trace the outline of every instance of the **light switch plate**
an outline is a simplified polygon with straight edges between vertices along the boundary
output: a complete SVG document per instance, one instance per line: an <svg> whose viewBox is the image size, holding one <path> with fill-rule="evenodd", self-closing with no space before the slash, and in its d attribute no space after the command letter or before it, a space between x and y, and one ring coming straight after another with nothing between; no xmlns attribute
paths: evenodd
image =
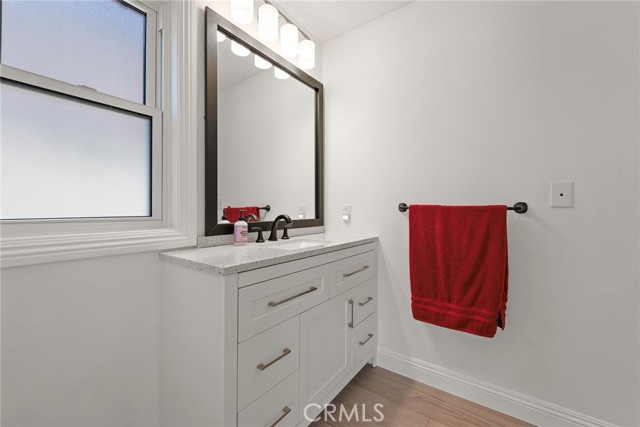
<svg viewBox="0 0 640 427"><path fill-rule="evenodd" d="M304 219L306 216L306 205L299 205L298 208L298 219Z"/></svg>
<svg viewBox="0 0 640 427"><path fill-rule="evenodd" d="M347 222L350 221L351 211L351 205L350 205L347 204L342 206L342 217L343 221Z"/></svg>
<svg viewBox="0 0 640 427"><path fill-rule="evenodd" d="M551 195L550 206L553 208L573 208L573 182L552 182L551 185Z"/></svg>

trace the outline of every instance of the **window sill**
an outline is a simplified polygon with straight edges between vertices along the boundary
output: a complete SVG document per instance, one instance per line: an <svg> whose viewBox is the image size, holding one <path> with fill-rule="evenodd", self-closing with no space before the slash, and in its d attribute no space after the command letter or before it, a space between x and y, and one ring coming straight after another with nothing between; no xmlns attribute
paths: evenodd
<svg viewBox="0 0 640 427"><path fill-rule="evenodd" d="M0 247L0 266L3 268L55 262L150 251L163 250L196 245L196 238L188 236L174 229L158 229L154 230L138 230L72 234L3 238Z"/></svg>

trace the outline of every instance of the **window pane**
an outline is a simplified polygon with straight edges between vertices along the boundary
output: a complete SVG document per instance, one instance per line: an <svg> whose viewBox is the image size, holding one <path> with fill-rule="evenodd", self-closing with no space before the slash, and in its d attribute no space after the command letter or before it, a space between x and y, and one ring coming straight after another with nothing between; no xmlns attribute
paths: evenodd
<svg viewBox="0 0 640 427"><path fill-rule="evenodd" d="M8 219L151 216L151 118L56 95L3 81L0 87L0 110L1 120L0 137L1 195L0 218Z"/></svg>
<svg viewBox="0 0 640 427"><path fill-rule="evenodd" d="M38 1L2 0L1 62L7 65L76 85L84 85L105 93L140 103L145 103L145 65L146 15L118 1L102 0L84 0L78 1L56 0Z"/></svg>

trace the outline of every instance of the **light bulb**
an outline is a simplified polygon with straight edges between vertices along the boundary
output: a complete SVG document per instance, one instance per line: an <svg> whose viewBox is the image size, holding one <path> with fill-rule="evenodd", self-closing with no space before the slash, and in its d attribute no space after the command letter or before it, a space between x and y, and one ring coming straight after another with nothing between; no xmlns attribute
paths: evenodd
<svg viewBox="0 0 640 427"><path fill-rule="evenodd" d="M288 23L282 26L280 30L281 46L281 51L283 55L288 58L293 58L297 56L298 52L298 30L296 26Z"/></svg>
<svg viewBox="0 0 640 427"><path fill-rule="evenodd" d="M299 44L298 60L298 64L302 69L309 70L315 68L315 45L313 41L309 40L302 40Z"/></svg>
<svg viewBox="0 0 640 427"><path fill-rule="evenodd" d="M279 17L277 9L273 6L269 4L265 4L260 7L258 11L258 33L260 38L266 41L272 42L278 40L278 21Z"/></svg>
<svg viewBox="0 0 640 427"><path fill-rule="evenodd" d="M277 79L284 80L289 78L290 76L289 74L277 67L274 67L274 75Z"/></svg>
<svg viewBox="0 0 640 427"><path fill-rule="evenodd" d="M218 31L217 34L217 42L222 42L226 39L226 35Z"/></svg>
<svg viewBox="0 0 640 427"><path fill-rule="evenodd" d="M249 56L250 52L247 48L240 44L234 41L231 41L231 50L235 55L243 57Z"/></svg>
<svg viewBox="0 0 640 427"><path fill-rule="evenodd" d="M254 62L254 64L257 68L267 70L265 69L269 69L272 65L270 62L257 55L255 55Z"/></svg>
<svg viewBox="0 0 640 427"><path fill-rule="evenodd" d="M231 0L231 15L232 19L240 24L246 25L253 22L253 0Z"/></svg>

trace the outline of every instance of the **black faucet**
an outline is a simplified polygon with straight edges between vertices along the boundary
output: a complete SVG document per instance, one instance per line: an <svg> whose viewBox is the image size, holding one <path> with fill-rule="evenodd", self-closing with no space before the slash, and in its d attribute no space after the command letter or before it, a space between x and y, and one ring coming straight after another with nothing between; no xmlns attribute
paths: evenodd
<svg viewBox="0 0 640 427"><path fill-rule="evenodd" d="M287 232L287 224L292 224L292 220L287 214L282 214L277 216L274 220L272 224L271 233L268 239L270 241L278 241L277 234L278 224L280 220L284 220L286 222L285 227L285 231L284 231L282 239L289 239Z"/></svg>

